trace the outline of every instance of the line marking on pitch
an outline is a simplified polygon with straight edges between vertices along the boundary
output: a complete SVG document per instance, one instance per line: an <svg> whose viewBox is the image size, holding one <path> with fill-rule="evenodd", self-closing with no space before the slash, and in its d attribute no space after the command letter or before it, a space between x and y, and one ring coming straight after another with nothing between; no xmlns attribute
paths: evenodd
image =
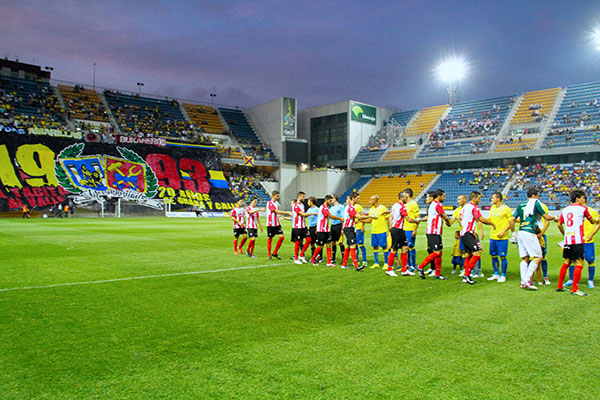
<svg viewBox="0 0 600 400"><path fill-rule="evenodd" d="M75 282L55 284L39 286L20 287L8 288L0 288L0 292L4 292L22 290L42 289L49 288L71 286L86 285L107 283L125 281L162 278L168 277L203 274L241 270L265 268L284 265L288 265L288 263L279 263L275 264L267 264L252 266L228 268L223 269L199 271L193 271L165 274L118 278L94 281Z"/></svg>

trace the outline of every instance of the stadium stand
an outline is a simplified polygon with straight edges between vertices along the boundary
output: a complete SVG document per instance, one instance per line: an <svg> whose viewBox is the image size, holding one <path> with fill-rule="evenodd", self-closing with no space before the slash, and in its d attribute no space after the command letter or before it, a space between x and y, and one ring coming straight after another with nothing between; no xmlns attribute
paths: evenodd
<svg viewBox="0 0 600 400"><path fill-rule="evenodd" d="M210 134L223 134L225 129L219 117L217 112L213 107L188 103L182 103L192 123L204 132Z"/></svg>
<svg viewBox="0 0 600 400"><path fill-rule="evenodd" d="M410 111L396 112L391 115L389 119L390 121L392 120L398 125L402 126L406 126L417 112L419 111L417 110L412 110Z"/></svg>
<svg viewBox="0 0 600 400"><path fill-rule="evenodd" d="M253 196L258 196L258 207L264 207L271 197L269 195L265 190L260 181L276 181L275 178L267 174L255 173L249 174L236 171L227 171L225 174L229 183L231 191L235 198L241 197L245 199L248 199Z"/></svg>
<svg viewBox="0 0 600 400"><path fill-rule="evenodd" d="M436 175L435 173L425 173L421 174L411 174L400 176L388 176L376 177L361 191L360 204L368 208L370 196L376 195L380 195L380 203L389 207L393 204L398 201L398 194L400 191L410 187L416 195L424 189Z"/></svg>
<svg viewBox="0 0 600 400"><path fill-rule="evenodd" d="M469 195L471 191L478 191L482 193L482 205L489 205L491 194L497 191L502 191L508 182L512 172L512 168L485 168L487 169L461 170L444 171L434 185L434 189L443 189L446 193L446 200L445 205L450 206L456 205L456 198L462 194ZM425 195L419 203L423 206L425 205Z"/></svg>
<svg viewBox="0 0 600 400"><path fill-rule="evenodd" d="M218 145L217 150L221 155L223 158L238 159L243 159L243 157L241 153L239 148L235 147L223 147L219 146Z"/></svg>
<svg viewBox="0 0 600 400"><path fill-rule="evenodd" d="M484 138L480 139L468 139L449 141L447 142L443 140L428 143L424 146L422 151L418 154L417 158L435 157L454 156L466 154L487 153L493 141L492 138Z"/></svg>
<svg viewBox="0 0 600 400"><path fill-rule="evenodd" d="M354 162L374 162L379 161L385 152L385 149L375 148L370 148L362 148L354 160Z"/></svg>
<svg viewBox="0 0 600 400"><path fill-rule="evenodd" d="M557 96L561 89L560 87L556 88L528 92L525 94L516 112L511 121L511 125L514 125L524 123L541 122L544 118L548 116L553 107L556 100Z"/></svg>
<svg viewBox="0 0 600 400"><path fill-rule="evenodd" d="M536 186L542 188L540 200L545 203L551 208L560 208L570 204L569 193L573 188L579 188L586 191L588 198L588 204L597 208L600 203L600 185L597 177L600 172L600 163L595 161L573 164L536 164L521 168L516 171L516 177L508 193L507 205L514 207L526 200L526 189L531 186Z"/></svg>
<svg viewBox="0 0 600 400"><path fill-rule="evenodd" d="M66 126L66 114L58 99L54 94L53 88L47 83L38 78L34 80L16 78L11 76L3 75L0 78L0 102L1 116L5 119L19 127L61 128Z"/></svg>
<svg viewBox="0 0 600 400"><path fill-rule="evenodd" d="M176 138L181 138L194 139L195 135L183 115L176 100L162 100L134 95L128 95L113 91L105 90L104 95L111 108L111 111L119 124L120 129L123 134L151 137L166 136Z"/></svg>
<svg viewBox="0 0 600 400"><path fill-rule="evenodd" d="M439 106L431 107L421 110L416 119L409 125L404 135L405 136L419 136L431 132L441 118L444 113L447 109L449 105L443 105Z"/></svg>
<svg viewBox="0 0 600 400"><path fill-rule="evenodd" d="M69 119L77 119L90 121L109 122L108 111L102 103L98 94L95 90L86 89L78 85L74 86L58 85L58 87L62 96L66 107Z"/></svg>
<svg viewBox="0 0 600 400"><path fill-rule="evenodd" d="M578 146L582 146L594 144L600 144L600 97L600 81L569 86L559 109L556 117L552 126L552 131L548 133L544 141L543 147L548 148L557 147Z"/></svg>
<svg viewBox="0 0 600 400"><path fill-rule="evenodd" d="M440 121L440 126L430 134L430 140L450 139L459 138L496 135L498 134L504 122L512 107L514 100L514 96L505 96L502 97L462 102L453 106L448 114L444 119Z"/></svg>
<svg viewBox="0 0 600 400"><path fill-rule="evenodd" d="M499 143L496 147L495 152L503 152L518 151L531 150L534 146L538 138L528 138L516 140L511 138Z"/></svg>
<svg viewBox="0 0 600 400"><path fill-rule="evenodd" d="M389 150L385 157L383 161L390 161L410 159L413 157L417 149L414 147L410 148L400 149L393 149Z"/></svg>
<svg viewBox="0 0 600 400"><path fill-rule="evenodd" d="M228 125L233 135L242 146L246 153L253 156L258 159L277 162L277 158L269 146L263 144L250 124L247 118L243 112L237 109L219 108L218 110L221 114Z"/></svg>
<svg viewBox="0 0 600 400"><path fill-rule="evenodd" d="M360 191L361 188L371 179L371 175L363 175L351 186L344 192L338 198L344 201L345 201L346 197L355 191Z"/></svg>

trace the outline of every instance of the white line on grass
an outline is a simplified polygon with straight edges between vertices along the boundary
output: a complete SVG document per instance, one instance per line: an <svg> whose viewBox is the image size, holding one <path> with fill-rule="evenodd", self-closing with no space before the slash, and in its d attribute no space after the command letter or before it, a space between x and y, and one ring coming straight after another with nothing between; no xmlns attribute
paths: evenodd
<svg viewBox="0 0 600 400"><path fill-rule="evenodd" d="M275 264L268 264L251 266L219 269L215 270L195 271L183 272L167 274L132 277L119 278L95 281L77 282L55 284L40 286L21 287L9 288L0 288L0 292L23 290L41 289L68 286L85 285L106 283L135 280L150 279L169 277L177 276L192 275L222 272L240 270L264 268L275 266L285 265L289 263L279 263Z"/></svg>

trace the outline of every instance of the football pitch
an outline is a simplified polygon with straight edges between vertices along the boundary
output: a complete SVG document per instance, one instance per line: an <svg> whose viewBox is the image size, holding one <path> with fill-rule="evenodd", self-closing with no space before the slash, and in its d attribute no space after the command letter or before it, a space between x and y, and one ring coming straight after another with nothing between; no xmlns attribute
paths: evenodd
<svg viewBox="0 0 600 400"><path fill-rule="evenodd" d="M600 289L587 290L587 266L583 270L581 288L591 294L587 299L555 292L561 259L560 236L554 222L549 229L549 264L551 285L530 293L519 288L517 247L510 244L507 283L486 282L491 270L486 234L482 268L487 276L471 287L449 272L454 228L445 230L443 272L449 281L385 276L381 269L357 271L291 263L290 223L284 223L286 238L280 254L284 260L269 261L266 256L266 230L258 239L254 259L233 255L231 222L224 218L188 220L159 218L134 219L0 219L0 248L3 258L0 283L0 399L72 399L76 398L161 399L284 399L346 398L477 399L599 398ZM418 262L426 256L424 234L417 238ZM368 247L369 261L373 263L372 252Z"/></svg>

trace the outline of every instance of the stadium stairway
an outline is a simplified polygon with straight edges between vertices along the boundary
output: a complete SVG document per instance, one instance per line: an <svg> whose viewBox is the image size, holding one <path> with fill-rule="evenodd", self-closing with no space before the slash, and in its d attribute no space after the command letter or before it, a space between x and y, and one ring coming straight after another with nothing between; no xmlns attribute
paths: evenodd
<svg viewBox="0 0 600 400"><path fill-rule="evenodd" d="M535 145L533 149L536 150L541 149L546 137L548 133L552 128L553 123L557 116L562 104L568 90L568 88L562 88L557 96L555 103L540 133L539 138Z"/></svg>
<svg viewBox="0 0 600 400"><path fill-rule="evenodd" d="M108 119L110 123L113 127L115 132L116 133L120 135L122 134L118 123L114 116L107 100L102 92L99 92L98 95L101 102L104 106L107 111Z"/></svg>
<svg viewBox="0 0 600 400"><path fill-rule="evenodd" d="M429 107L421 110L418 115L408 127L404 135L405 137L414 136L420 136L431 132L438 123L444 113L447 112L448 104L439 106Z"/></svg>

